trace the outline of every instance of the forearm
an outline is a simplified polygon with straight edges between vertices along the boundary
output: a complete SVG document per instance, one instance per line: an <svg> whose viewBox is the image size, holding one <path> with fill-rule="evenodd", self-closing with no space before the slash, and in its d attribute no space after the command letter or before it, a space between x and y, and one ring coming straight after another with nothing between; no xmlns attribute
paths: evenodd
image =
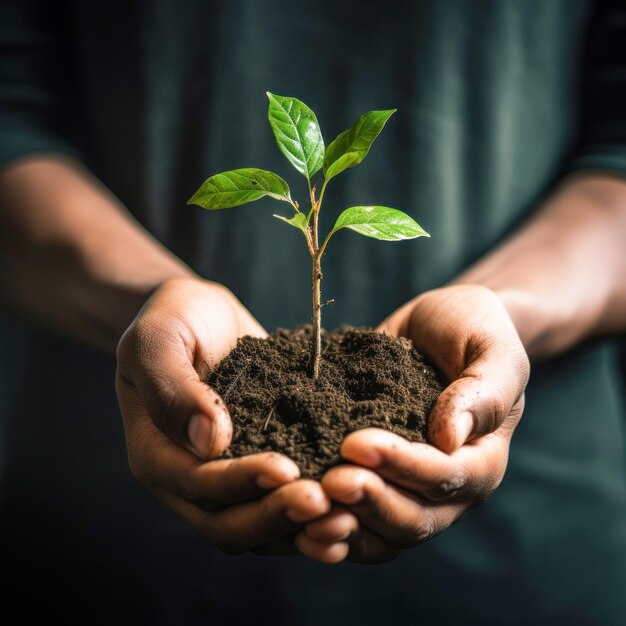
<svg viewBox="0 0 626 626"><path fill-rule="evenodd" d="M626 331L626 182L608 175L586 174L568 178L531 220L519 231L490 254L463 273L454 283L475 283L487 286L500 295L530 356L536 358L557 354L590 337Z"/></svg>
<svg viewBox="0 0 626 626"><path fill-rule="evenodd" d="M40 324L106 350L113 351L121 335L151 292L166 279L193 275L190 269L165 249L140 226L110 193L79 164L69 159L48 157L32 157L16 163L0 173L0 298L10 307Z"/></svg>

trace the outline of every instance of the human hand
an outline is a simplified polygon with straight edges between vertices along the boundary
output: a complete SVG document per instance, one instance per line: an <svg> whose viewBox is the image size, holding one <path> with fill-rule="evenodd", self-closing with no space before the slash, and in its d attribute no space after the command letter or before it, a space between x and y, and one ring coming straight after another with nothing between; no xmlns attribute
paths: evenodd
<svg viewBox="0 0 626 626"><path fill-rule="evenodd" d="M339 560L345 557L357 562L372 563L393 559L399 551L430 539L458 520L469 508L488 497L500 484L506 468L510 439L523 411L524 391L529 375L528 359L513 324L499 298L491 291L481 286L461 285L427 292L400 308L382 323L378 330L391 335L407 337L441 369L449 382L432 411L429 422L429 444L412 443L385 430L369 429L354 432L346 438L341 449L342 458L353 464L334 467L323 477L322 484L328 496L337 504L329 515L309 523L296 539L300 552L321 560Z"/></svg>
<svg viewBox="0 0 626 626"><path fill-rule="evenodd" d="M299 468L287 457L274 453L261 453L237 459L215 459L231 442L232 426L227 409L220 397L204 383L208 373L236 344L242 335L265 336L266 332L230 291L219 285L198 279L175 279L165 282L151 297L123 336L118 346L117 393L124 421L130 469L135 478L168 508L184 519L207 540L226 552L237 553L249 550L272 554L292 552L292 535L304 522L329 512L329 501L318 482L299 480Z"/></svg>

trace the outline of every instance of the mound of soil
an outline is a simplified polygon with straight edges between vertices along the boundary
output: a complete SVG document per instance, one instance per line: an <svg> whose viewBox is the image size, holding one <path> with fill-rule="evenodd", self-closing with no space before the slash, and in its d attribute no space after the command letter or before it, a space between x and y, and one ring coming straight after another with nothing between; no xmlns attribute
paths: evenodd
<svg viewBox="0 0 626 626"><path fill-rule="evenodd" d="M299 466L303 477L318 479L331 467L341 462L339 450L344 437L353 431L369 427L385 428L411 441L424 442L428 415L443 387L443 379L408 340L393 338L368 329L341 328L330 333L322 331L322 359L318 381L313 381L309 376L311 325L292 330L280 329L266 339L244 337L210 375L208 382L222 397L228 406L233 423L233 442L223 457L233 458L261 451L279 451L292 458Z"/></svg>

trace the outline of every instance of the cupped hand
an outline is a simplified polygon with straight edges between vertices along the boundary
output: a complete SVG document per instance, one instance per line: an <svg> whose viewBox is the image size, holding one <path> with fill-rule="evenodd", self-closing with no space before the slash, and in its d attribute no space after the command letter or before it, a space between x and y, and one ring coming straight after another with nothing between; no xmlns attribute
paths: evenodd
<svg viewBox="0 0 626 626"><path fill-rule="evenodd" d="M341 449L342 457L350 463L331 469L321 481L325 491L336 504L329 515L309 523L296 539L300 551L318 560L338 560L345 557L357 562L374 563L393 559L400 551L432 538L458 520L469 508L488 497L500 484L506 468L511 437L523 411L524 391L529 375L528 358L511 320L497 295L482 286L458 285L427 292L403 306L382 323L378 330L391 335L407 337L440 368L449 382L431 412L429 423L428 444L410 442L387 431L375 429L357 431L346 438ZM323 558L330 553L336 558Z"/></svg>
<svg viewBox="0 0 626 626"><path fill-rule="evenodd" d="M306 522L328 512L331 504L318 482L298 480L299 470L293 461L277 453L262 453L230 460L216 458L231 443L232 427L227 408L222 400L205 382L208 373L236 344L242 335L265 336L265 331L230 291L217 284L192 278L167 281L151 297L123 336L118 347L117 394L124 420L129 463L132 474L168 508L184 519L207 540L226 552L236 553L248 550L274 554L292 552L292 535Z"/></svg>

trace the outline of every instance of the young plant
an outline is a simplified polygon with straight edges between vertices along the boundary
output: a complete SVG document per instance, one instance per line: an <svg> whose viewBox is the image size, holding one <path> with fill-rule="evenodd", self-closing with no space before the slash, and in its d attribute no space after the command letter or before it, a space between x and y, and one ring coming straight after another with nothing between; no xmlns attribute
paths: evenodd
<svg viewBox="0 0 626 626"><path fill-rule="evenodd" d="M318 227L320 210L329 181L345 170L362 163L373 143L395 110L371 111L364 114L347 130L341 133L326 148L315 113L302 102L294 98L275 95L268 92L269 104L268 117L278 148L307 181L310 207L306 213L302 211L298 202L292 199L288 184L276 173L256 168L242 168L214 175L206 180L188 202L210 210L235 207L267 196L290 204L295 213L292 217L274 216L303 232L312 261L312 311L313 333L311 352L311 376L316 380L319 374L321 347L321 259L332 236L341 229L347 228L365 236L387 241L396 241L430 235L404 212L384 206L356 206L345 209L338 217L331 231L326 235L321 244ZM318 182L312 184L313 178L322 169L323 173L320 192L317 196Z"/></svg>

